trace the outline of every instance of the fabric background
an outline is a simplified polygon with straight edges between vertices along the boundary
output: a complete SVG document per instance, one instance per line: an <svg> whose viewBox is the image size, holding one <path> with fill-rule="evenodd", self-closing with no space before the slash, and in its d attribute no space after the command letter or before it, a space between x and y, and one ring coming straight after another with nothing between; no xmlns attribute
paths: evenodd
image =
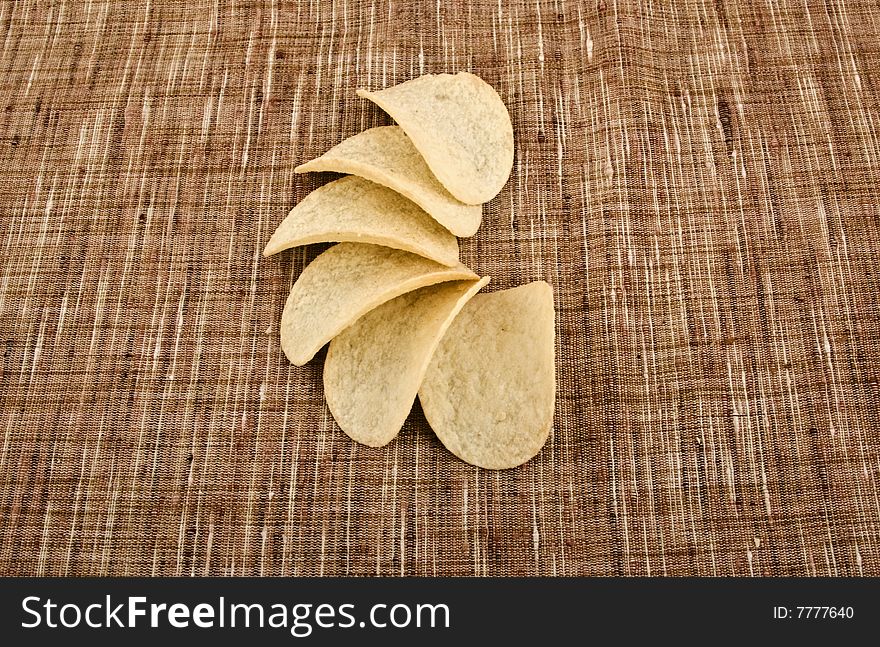
<svg viewBox="0 0 880 647"><path fill-rule="evenodd" d="M0 11L0 573L53 575L880 575L880 303L880 142L880 5L870 0L508 2L79 2L6 0ZM517 148L513 175L501 195L485 206L483 227L462 245L462 260L502 289L542 278L554 286L557 310L558 397L553 435L539 456L519 469L493 473L464 464L441 447L417 405L399 438L381 450L358 446L336 427L322 400L321 355L303 369L289 365L279 347L279 320L289 288L319 246L262 259L262 246L291 207L332 175L294 175L293 167L367 127L392 123L377 107L355 96L356 87L381 88L427 72L473 70L498 89L513 118Z"/></svg>

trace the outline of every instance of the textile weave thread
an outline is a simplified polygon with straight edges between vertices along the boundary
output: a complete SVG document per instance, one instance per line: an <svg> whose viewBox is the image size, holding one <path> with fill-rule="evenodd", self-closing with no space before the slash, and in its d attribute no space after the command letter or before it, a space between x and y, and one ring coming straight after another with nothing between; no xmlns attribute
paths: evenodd
<svg viewBox="0 0 880 647"><path fill-rule="evenodd" d="M5 1L0 8L0 574L54 575L880 575L880 413L879 6L866 0L507 2L212 2L90 3ZM400 437L382 450L358 446L337 429L322 400L321 355L303 369L289 365L278 345L281 310L293 280L320 249L311 246L264 260L260 251L287 211L331 174L294 175L293 168L356 132L392 122L354 89L386 87L428 72L475 71L498 90L513 116L517 156L509 184L486 208L478 235L461 241L461 260L502 289L543 278L554 286L557 310L558 397L553 435L537 458L515 471L491 472L465 465L442 448L416 406Z"/></svg>

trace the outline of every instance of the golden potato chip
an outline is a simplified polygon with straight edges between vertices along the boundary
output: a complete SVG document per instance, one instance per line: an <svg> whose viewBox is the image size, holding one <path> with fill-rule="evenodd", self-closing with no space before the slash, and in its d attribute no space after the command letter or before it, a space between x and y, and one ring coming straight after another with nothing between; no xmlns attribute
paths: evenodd
<svg viewBox="0 0 880 647"><path fill-rule="evenodd" d="M288 359L296 365L304 365L330 340L370 310L395 297L421 287L447 281L479 278L462 264L452 267L403 251L371 244L343 242L331 247L307 266L295 283L285 304L281 325L281 345Z"/></svg>
<svg viewBox="0 0 880 647"><path fill-rule="evenodd" d="M555 397L554 337L555 333L552 289L546 282L538 281L512 289L476 296L467 303L449 327L434 354L419 391L419 398L427 420L443 444L454 454L468 463L490 469L504 469L521 465L537 454L546 441L552 426Z"/></svg>
<svg viewBox="0 0 880 647"><path fill-rule="evenodd" d="M473 74L462 72L453 74L426 75L374 93L359 88L358 94L372 101L389 114L402 128L438 180L455 198L467 204L482 204L497 195L506 182L512 169L514 154L513 130L509 114L502 100L492 87Z"/></svg>
<svg viewBox="0 0 880 647"><path fill-rule="evenodd" d="M478 205L467 205L455 199L436 179L422 157L402 130L396 126L372 128L346 139L319 157L296 167L295 172L327 171L350 173L390 188L416 203L439 223L453 234L465 237L472 236L477 230L482 220L482 208Z"/></svg>
<svg viewBox="0 0 880 647"><path fill-rule="evenodd" d="M458 244L456 238L414 203L388 188L356 176L348 176L329 183L313 191L291 210L270 239L263 253L267 256L295 246L321 242L361 242L381 245L411 252L450 266L458 264Z"/></svg>
<svg viewBox="0 0 880 647"><path fill-rule="evenodd" d="M410 411L434 350L448 327L468 300L490 281L486 277L478 281L456 281L425 287L390 300L366 314L331 341L324 364L324 385L325 397L331 412L341 429L354 440L373 447L383 446L397 436Z"/></svg>

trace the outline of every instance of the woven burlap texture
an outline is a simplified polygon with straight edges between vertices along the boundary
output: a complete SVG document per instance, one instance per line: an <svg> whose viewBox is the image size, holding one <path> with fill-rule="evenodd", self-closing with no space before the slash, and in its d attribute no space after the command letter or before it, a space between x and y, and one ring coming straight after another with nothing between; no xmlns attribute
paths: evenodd
<svg viewBox="0 0 880 647"><path fill-rule="evenodd" d="M880 5L870 0L495 2L154 2L9 2L0 5L0 574L44 575L880 575L880 305L880 75ZM398 439L380 450L357 445L336 427L322 399L322 353L303 369L290 365L279 347L280 314L291 285L320 246L262 259L262 248L287 211L331 174L295 175L292 169L350 135L391 120L354 90L382 88L428 72L474 71L497 89L511 112L517 144L513 175L500 195L485 206L481 230L461 243L461 260L502 289L541 279L553 285L556 297L558 389L554 430L542 452L524 467L496 473L465 465L442 447L416 407Z"/></svg>

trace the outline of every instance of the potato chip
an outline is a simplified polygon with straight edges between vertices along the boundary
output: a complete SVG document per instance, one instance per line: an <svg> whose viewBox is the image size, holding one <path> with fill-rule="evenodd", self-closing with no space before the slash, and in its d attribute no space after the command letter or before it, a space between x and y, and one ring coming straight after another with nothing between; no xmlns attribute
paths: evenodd
<svg viewBox="0 0 880 647"><path fill-rule="evenodd" d="M436 179L422 157L402 130L398 126L375 127L348 138L317 158L296 167L295 172L327 171L350 173L390 188L414 202L450 232L458 236L469 237L477 231L482 219L482 208L478 205L467 205L455 199Z"/></svg>
<svg viewBox="0 0 880 647"><path fill-rule="evenodd" d="M307 266L293 286L284 308L281 325L281 345L288 359L296 365L304 365L330 340L369 311L394 297L425 286L448 281L479 278L462 264L452 267L403 251L371 244L342 242L328 249Z"/></svg>
<svg viewBox="0 0 880 647"><path fill-rule="evenodd" d="M414 203L388 188L356 176L347 176L322 186L309 194L291 210L270 239L263 253L267 256L295 246L321 242L361 242L381 245L411 252L450 266L458 264L458 244L456 238Z"/></svg>
<svg viewBox="0 0 880 647"><path fill-rule="evenodd" d="M551 429L555 400L554 335L554 310L552 289L546 282L538 281L512 289L476 296L467 303L449 327L434 354L419 391L419 396L426 418L440 440L452 453L468 463L490 469L504 469L521 465L536 455L545 443Z"/></svg>
<svg viewBox="0 0 880 647"><path fill-rule="evenodd" d="M478 281L456 281L425 287L390 300L363 316L331 341L324 364L324 385L325 397L332 414L341 429L354 440L373 447L383 446L397 436L411 409L434 350L448 327L468 300L490 281L486 277Z"/></svg>
<svg viewBox="0 0 880 647"><path fill-rule="evenodd" d="M358 94L372 101L388 113L402 128L438 180L455 198L467 204L482 204L497 195L506 182L512 169L514 154L513 130L509 114L497 92L480 78L470 73L462 72L456 74L426 75L380 91L370 92L359 88Z"/></svg>

